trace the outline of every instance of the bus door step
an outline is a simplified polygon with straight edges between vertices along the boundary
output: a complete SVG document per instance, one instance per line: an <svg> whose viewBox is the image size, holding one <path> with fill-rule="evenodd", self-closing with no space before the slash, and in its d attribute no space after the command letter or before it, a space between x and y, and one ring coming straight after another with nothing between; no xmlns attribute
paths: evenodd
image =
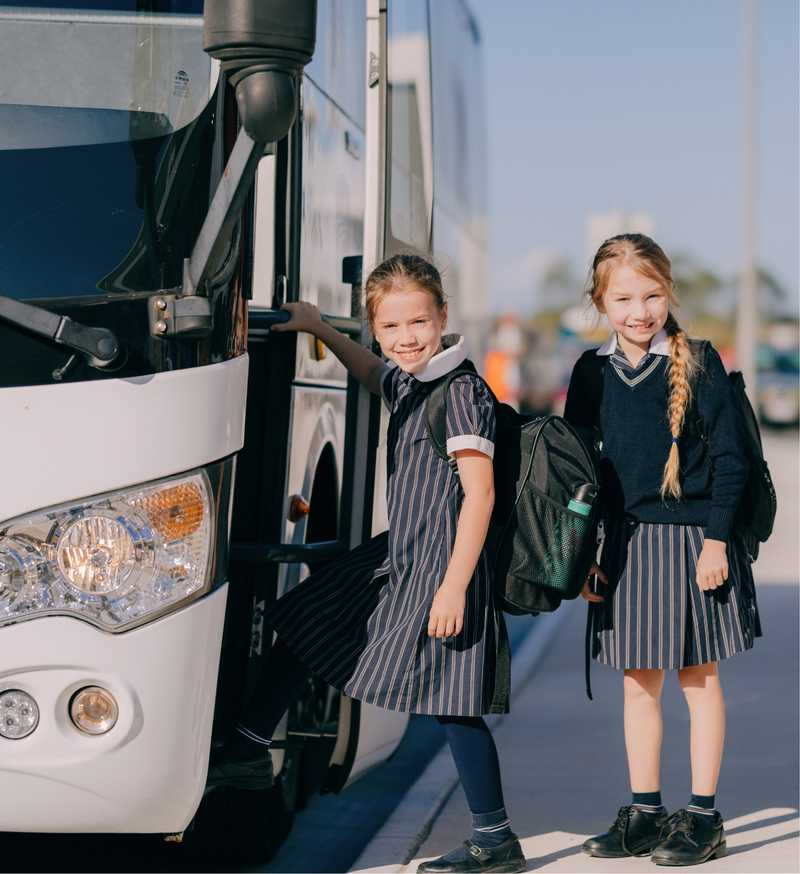
<svg viewBox="0 0 800 874"><path fill-rule="evenodd" d="M315 565L324 563L343 556L348 550L347 546L342 540L325 541L309 544L270 544L239 542L232 542L231 547L231 558L235 561L261 565L274 563Z"/></svg>

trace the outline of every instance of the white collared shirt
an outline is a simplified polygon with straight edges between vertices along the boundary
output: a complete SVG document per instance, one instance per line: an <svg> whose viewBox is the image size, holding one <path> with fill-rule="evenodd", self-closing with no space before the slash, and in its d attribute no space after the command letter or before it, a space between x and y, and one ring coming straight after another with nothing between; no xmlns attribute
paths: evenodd
<svg viewBox="0 0 800 874"><path fill-rule="evenodd" d="M418 372L412 374L414 378L422 382L432 381L445 375L460 365L467 357L467 351L464 338L457 334L450 334L442 336L442 343L444 347L441 351L432 356ZM397 362L389 360L386 364L386 369L382 376L382 381L392 369L399 367Z"/></svg>
<svg viewBox="0 0 800 874"><path fill-rule="evenodd" d="M412 374L414 378L422 382L432 381L442 377L462 364L467 357L467 351L465 341L462 336L454 334L442 336L443 349L431 357L420 370Z"/></svg>
<svg viewBox="0 0 800 874"><path fill-rule="evenodd" d="M665 330L662 327L651 339L648 353L661 356L670 356L670 348L668 336ZM596 354L602 356L610 356L616 351L618 344L618 338L615 331L606 343L597 350Z"/></svg>
<svg viewBox="0 0 800 874"><path fill-rule="evenodd" d="M416 381L429 382L443 377L461 365L467 359L467 350L464 338L456 334L449 334L442 337L444 348L429 359L421 369L411 375ZM446 451L450 456L461 450L470 449L476 450L492 458L494 454L494 442L481 434L468 433L454 435L447 438ZM382 379L382 394L386 403L386 394L383 390L383 382L399 365L391 360L386 366Z"/></svg>

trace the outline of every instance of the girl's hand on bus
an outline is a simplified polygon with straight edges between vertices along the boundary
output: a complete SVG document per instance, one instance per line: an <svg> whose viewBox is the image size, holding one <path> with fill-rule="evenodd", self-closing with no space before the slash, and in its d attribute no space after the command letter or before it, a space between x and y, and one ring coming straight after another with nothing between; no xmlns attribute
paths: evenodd
<svg viewBox="0 0 800 874"><path fill-rule="evenodd" d="M605 600L603 596L592 591L590 581L592 576L596 575L603 584L607 584L608 580L607 575L595 562L590 569L586 580L581 591L581 595L587 602L594 603L601 603Z"/></svg>
<svg viewBox="0 0 800 874"><path fill-rule="evenodd" d="M310 303L302 302L285 303L281 308L291 313L291 318L287 322L279 323L271 326L271 331L294 331L315 334L323 323L318 307Z"/></svg>
<svg viewBox="0 0 800 874"><path fill-rule="evenodd" d="M706 538L697 563L696 574L696 582L702 591L710 591L722 586L728 577L728 565L726 547L726 542Z"/></svg>
<svg viewBox="0 0 800 874"><path fill-rule="evenodd" d="M442 583L434 598L429 616L428 633L430 637L444 638L458 635L463 627L463 619L465 608L465 592Z"/></svg>

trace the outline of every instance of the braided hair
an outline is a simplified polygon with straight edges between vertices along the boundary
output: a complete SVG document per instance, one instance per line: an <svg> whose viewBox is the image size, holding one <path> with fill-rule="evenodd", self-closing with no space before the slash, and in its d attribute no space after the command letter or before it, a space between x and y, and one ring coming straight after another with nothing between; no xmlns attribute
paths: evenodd
<svg viewBox="0 0 800 874"><path fill-rule="evenodd" d="M680 499L682 493L680 479L680 461L678 444L692 396L692 377L699 366L690 349L687 337L671 310L664 326L668 337L670 356L668 383L667 413L672 442L664 468L660 491L662 498ZM661 247L646 235L632 233L618 235L607 240L600 246L593 260L587 295L595 306L599 305L607 289L613 267L623 263L660 285L666 292L671 307L679 306L671 271L671 263Z"/></svg>

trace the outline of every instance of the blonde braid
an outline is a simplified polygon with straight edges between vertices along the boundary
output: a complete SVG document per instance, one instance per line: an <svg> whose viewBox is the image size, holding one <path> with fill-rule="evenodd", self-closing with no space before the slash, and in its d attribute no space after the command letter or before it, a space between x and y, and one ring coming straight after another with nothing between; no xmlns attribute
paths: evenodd
<svg viewBox="0 0 800 874"><path fill-rule="evenodd" d="M664 469L661 490L662 499L668 496L678 500L682 494L680 482L680 461L677 441L681 434L692 395L691 378L697 366L685 333L679 326L674 316L670 314L665 325L669 340L670 350L668 414L672 443Z"/></svg>

